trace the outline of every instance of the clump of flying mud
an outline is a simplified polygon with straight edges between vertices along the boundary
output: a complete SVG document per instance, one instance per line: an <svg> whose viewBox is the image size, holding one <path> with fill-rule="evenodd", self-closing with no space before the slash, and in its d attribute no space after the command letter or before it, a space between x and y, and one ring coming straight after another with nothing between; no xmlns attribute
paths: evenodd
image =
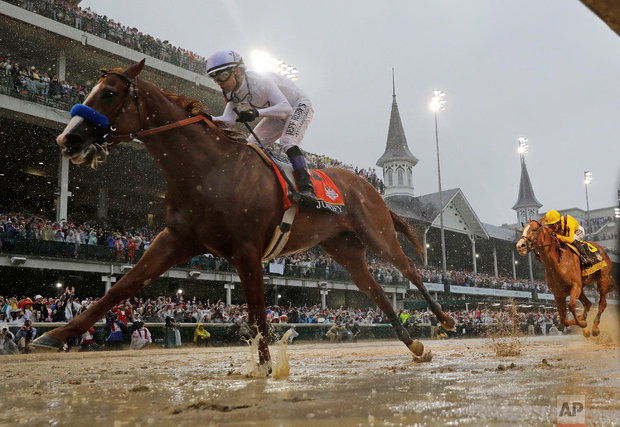
<svg viewBox="0 0 620 427"><path fill-rule="evenodd" d="M414 363L424 363L431 362L433 357L432 352L429 350L420 356L414 355L412 355Z"/></svg>
<svg viewBox="0 0 620 427"><path fill-rule="evenodd" d="M496 356L500 357L517 356L521 355L523 348L523 344L519 338L523 336L520 328L517 310L516 306L512 305L508 310L505 317L493 328L489 329L486 335L492 340L491 348L495 351Z"/></svg>

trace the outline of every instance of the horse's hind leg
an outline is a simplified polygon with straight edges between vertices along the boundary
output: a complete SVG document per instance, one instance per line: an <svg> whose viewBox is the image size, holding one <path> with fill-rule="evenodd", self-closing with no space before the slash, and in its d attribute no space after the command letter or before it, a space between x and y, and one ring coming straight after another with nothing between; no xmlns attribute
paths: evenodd
<svg viewBox="0 0 620 427"><path fill-rule="evenodd" d="M412 339L395 312L383 290L379 284L374 280L366 264L366 249L358 238L352 234L348 234L333 238L320 244L321 248L350 273L355 283L360 290L369 296L388 317L398 337L414 354L418 356L422 355L424 347L420 342Z"/></svg>
<svg viewBox="0 0 620 427"><path fill-rule="evenodd" d="M583 322L587 324L587 315L589 312L591 308L592 304L586 295L582 287L581 295L580 293L579 299L581 302L583 306L583 315L579 317L583 320ZM582 333L585 338L589 337L590 333L586 326L582 329Z"/></svg>
<svg viewBox="0 0 620 427"><path fill-rule="evenodd" d="M412 262L403 251L397 237L396 230L391 216L389 210L385 210L385 218L381 217L382 212L376 212L372 215L368 213L364 216L368 224L374 223L376 227L364 226L360 213L358 219L359 225L357 234L362 242L373 252L396 267L402 274L416 286L423 297L444 328L451 331L455 325L455 321L450 316L443 312L441 307L424 286L422 279L420 275Z"/></svg>
<svg viewBox="0 0 620 427"><path fill-rule="evenodd" d="M600 271L600 277L597 283L599 294L599 301L598 312L594 320L592 328L592 335L596 337L600 334L599 323L600 325L600 318L605 309L607 305L606 296L609 290L609 281L610 275L605 271Z"/></svg>

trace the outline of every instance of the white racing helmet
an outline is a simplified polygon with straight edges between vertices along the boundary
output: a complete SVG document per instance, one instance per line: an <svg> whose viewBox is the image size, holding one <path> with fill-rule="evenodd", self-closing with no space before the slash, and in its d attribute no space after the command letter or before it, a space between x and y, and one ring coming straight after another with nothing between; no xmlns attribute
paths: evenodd
<svg viewBox="0 0 620 427"><path fill-rule="evenodd" d="M239 54L231 50L222 50L214 53L207 59L206 66L206 74L212 77L219 71L234 67L238 67L244 70L246 69L243 59Z"/></svg>

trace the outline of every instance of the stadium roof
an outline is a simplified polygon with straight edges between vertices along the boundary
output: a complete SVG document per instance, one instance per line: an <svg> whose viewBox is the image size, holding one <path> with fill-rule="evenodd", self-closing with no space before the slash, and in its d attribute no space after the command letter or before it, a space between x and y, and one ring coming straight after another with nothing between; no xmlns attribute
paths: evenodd
<svg viewBox="0 0 620 427"><path fill-rule="evenodd" d="M444 217L444 229L464 234L472 234L478 237L487 239L491 237L484 226L479 219L460 189L458 188L442 191L442 197ZM417 197L405 196L389 196L385 198L386 203L388 207L400 216L422 222L436 227L440 227L440 219L439 215L442 207L439 198L439 193L437 192Z"/></svg>

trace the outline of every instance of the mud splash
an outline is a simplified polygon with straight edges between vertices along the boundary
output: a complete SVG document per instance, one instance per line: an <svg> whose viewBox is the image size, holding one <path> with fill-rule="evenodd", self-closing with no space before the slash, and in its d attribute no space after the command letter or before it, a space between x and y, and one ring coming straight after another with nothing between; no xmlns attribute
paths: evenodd
<svg viewBox="0 0 620 427"><path fill-rule="evenodd" d="M249 351L247 360L240 370L241 375L253 378L265 378L271 374L275 378L280 378L287 377L290 373L289 357L287 351L288 346L287 343L293 331L289 329L270 349L270 353L274 353L272 349L275 349L275 358L274 360L262 365L259 364L258 350L258 342L262 336L260 333L254 338L246 341Z"/></svg>
<svg viewBox="0 0 620 427"><path fill-rule="evenodd" d="M524 336L520 329L517 307L513 305L509 307L505 317L502 320L495 328L491 329L487 335L492 341L492 348L494 349L496 356L501 357L519 356L524 348L520 338Z"/></svg>

